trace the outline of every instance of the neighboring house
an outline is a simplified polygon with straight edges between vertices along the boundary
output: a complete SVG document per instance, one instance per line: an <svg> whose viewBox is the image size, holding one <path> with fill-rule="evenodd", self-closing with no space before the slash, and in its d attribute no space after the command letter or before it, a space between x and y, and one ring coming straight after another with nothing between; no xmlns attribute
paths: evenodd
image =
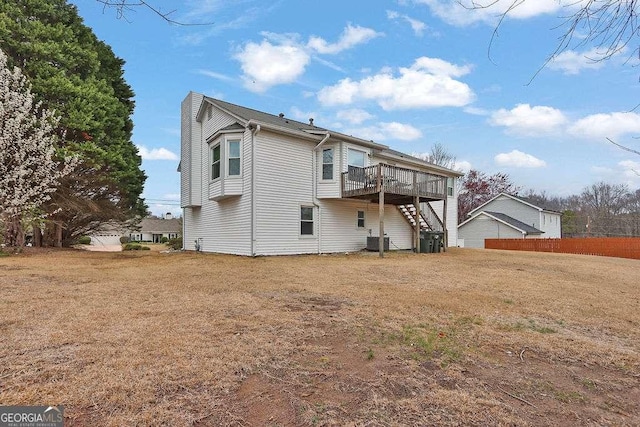
<svg viewBox="0 0 640 427"><path fill-rule="evenodd" d="M140 221L139 230L130 232L129 237L130 241L142 241L156 243L161 243L163 237L169 239L176 238L182 234L182 225L180 219L173 218L169 212L162 218L145 218Z"/></svg>
<svg viewBox="0 0 640 427"><path fill-rule="evenodd" d="M465 247L478 248L484 248L484 240L488 238L561 238L561 213L553 210L538 206L524 198L505 193L501 193L469 213L469 218L458 226L458 237Z"/></svg>
<svg viewBox="0 0 640 427"><path fill-rule="evenodd" d="M88 235L91 239L91 246L99 246L101 247L106 246L121 245L120 239L123 234L123 230L121 225L117 224L108 223L104 223L99 227Z"/></svg>
<svg viewBox="0 0 640 427"><path fill-rule="evenodd" d="M344 252L362 250L367 244L367 237L379 237L381 225L392 249L412 249L418 232L412 213L420 207L419 228L448 230L449 241L456 243L457 198L454 181L463 174L390 149L385 145L336 132L307 123L298 122L280 115L269 114L190 92L181 105L181 205L183 209L183 240L185 249L253 256L265 255ZM377 201L382 197L384 201L381 207Z"/></svg>

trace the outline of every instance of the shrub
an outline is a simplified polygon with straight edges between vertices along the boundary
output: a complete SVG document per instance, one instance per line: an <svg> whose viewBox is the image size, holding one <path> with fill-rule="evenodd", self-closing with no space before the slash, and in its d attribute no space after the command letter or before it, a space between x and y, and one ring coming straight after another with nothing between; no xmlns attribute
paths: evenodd
<svg viewBox="0 0 640 427"><path fill-rule="evenodd" d="M87 236L83 236L78 239L78 243L83 245L87 245L91 244L91 237Z"/></svg>
<svg viewBox="0 0 640 427"><path fill-rule="evenodd" d="M142 246L141 244L137 243L128 243L124 245L123 250L123 251L140 250L150 250L150 247L146 246Z"/></svg>
<svg viewBox="0 0 640 427"><path fill-rule="evenodd" d="M164 244L168 243L169 240L168 237L164 236L161 238L161 242L159 242Z"/></svg>
<svg viewBox="0 0 640 427"><path fill-rule="evenodd" d="M126 244L130 242L129 237L125 236L121 236L120 239L119 238L121 244Z"/></svg>
<svg viewBox="0 0 640 427"><path fill-rule="evenodd" d="M181 250L183 246L183 244L182 237L176 237L178 238L173 238L168 240L167 244L171 249L176 250Z"/></svg>

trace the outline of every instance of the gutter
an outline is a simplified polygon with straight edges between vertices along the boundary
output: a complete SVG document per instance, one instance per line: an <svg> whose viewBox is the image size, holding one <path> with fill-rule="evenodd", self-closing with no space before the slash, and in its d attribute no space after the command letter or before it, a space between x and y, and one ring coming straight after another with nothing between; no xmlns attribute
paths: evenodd
<svg viewBox="0 0 640 427"><path fill-rule="evenodd" d="M256 123L252 120L248 120L247 127L251 133L251 195L250 199L251 209L251 218L250 237L251 241L250 246L250 252L251 256L256 256L255 248L256 236L256 216L255 189L255 137L261 130L261 125ZM251 126L255 126L254 130Z"/></svg>
<svg viewBox="0 0 640 427"><path fill-rule="evenodd" d="M320 254L322 246L321 244L322 240L321 213L321 208L319 199L317 197L318 174L317 161L317 154L321 147L328 141L331 136L331 134L327 132L322 140L316 145L312 151L312 169L313 173L312 186L312 191L313 205L317 207L318 217L318 254ZM335 166L335 159L334 164Z"/></svg>

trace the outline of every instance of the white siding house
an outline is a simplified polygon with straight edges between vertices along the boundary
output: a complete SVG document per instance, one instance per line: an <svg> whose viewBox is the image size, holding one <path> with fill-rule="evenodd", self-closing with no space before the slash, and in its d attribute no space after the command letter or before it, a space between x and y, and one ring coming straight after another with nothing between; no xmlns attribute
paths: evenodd
<svg viewBox="0 0 640 427"><path fill-rule="evenodd" d="M447 182L453 183L462 174L391 150L387 146L289 119L282 115L273 115L190 92L182 104L181 160L179 170L181 174L181 205L183 209L183 240L185 249L253 256L355 251L365 249L367 237L379 235L379 190L385 191L384 220L384 233L390 240L390 249L413 249L415 242L415 225L398 206L411 206L416 201L434 217L423 220L423 228L445 228L439 221L446 220L450 242L456 243L455 219L457 215L457 194L447 195ZM429 203L433 204L433 212L424 206Z"/></svg>
<svg viewBox="0 0 640 427"><path fill-rule="evenodd" d="M458 226L458 239L464 239L464 247L484 248L484 239L491 238L561 238L561 213L538 206L525 199L506 193L501 193L469 213L469 218Z"/></svg>

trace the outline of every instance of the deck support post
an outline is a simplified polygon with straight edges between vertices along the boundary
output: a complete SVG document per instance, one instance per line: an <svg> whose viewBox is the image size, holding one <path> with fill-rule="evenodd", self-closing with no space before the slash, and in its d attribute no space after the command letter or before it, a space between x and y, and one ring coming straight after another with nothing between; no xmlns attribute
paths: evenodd
<svg viewBox="0 0 640 427"><path fill-rule="evenodd" d="M382 258L384 257L384 195L384 183L382 175L382 164L377 164L377 185L379 193L379 257Z"/></svg>
<svg viewBox="0 0 640 427"><path fill-rule="evenodd" d="M421 214L420 207L420 197L415 195L414 199L415 213L415 234L414 239L415 243L416 253L420 253L420 232L421 228L420 223Z"/></svg>
<svg viewBox="0 0 640 427"><path fill-rule="evenodd" d="M445 181L445 193L443 203L443 221L442 219L443 227L443 251L446 252L448 247L448 239L447 218L447 214L448 206L447 208L448 194L447 184Z"/></svg>

